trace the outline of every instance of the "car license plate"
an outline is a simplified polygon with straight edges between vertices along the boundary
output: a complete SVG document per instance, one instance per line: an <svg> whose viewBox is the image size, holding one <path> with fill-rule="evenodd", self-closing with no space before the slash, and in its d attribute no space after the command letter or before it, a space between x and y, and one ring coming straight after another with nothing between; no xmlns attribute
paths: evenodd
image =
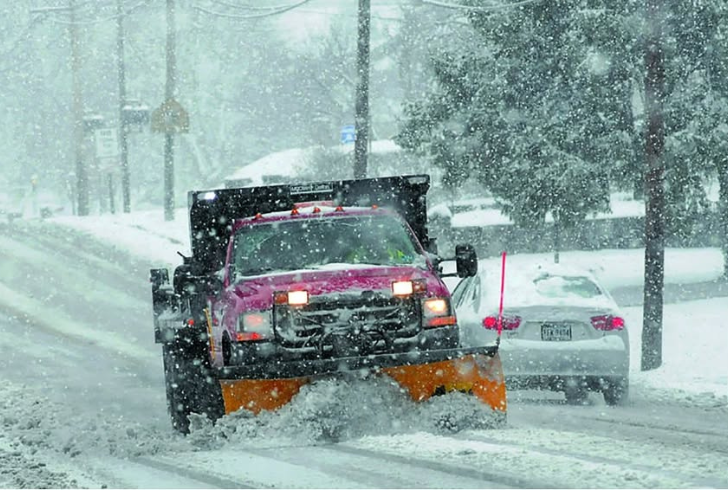
<svg viewBox="0 0 728 490"><path fill-rule="evenodd" d="M541 336L542 340L547 341L570 341L572 337L571 326L567 325L543 324L541 327Z"/></svg>

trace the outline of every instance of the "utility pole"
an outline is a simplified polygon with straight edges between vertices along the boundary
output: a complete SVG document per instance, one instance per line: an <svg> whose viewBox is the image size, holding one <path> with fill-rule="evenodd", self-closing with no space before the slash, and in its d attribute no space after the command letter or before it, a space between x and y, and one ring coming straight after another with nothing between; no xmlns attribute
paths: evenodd
<svg viewBox="0 0 728 490"><path fill-rule="evenodd" d="M119 90L119 128L120 160L122 184L122 207L124 213L130 213L131 209L130 200L130 175L128 161L128 127L124 115L124 108L126 104L125 62L124 55L124 36L122 0L117 0L117 58ZM109 184L111 190L113 190L113 184L111 181ZM110 173L109 179L113 179ZM113 212L113 201L112 203L112 214Z"/></svg>
<svg viewBox="0 0 728 490"><path fill-rule="evenodd" d="M647 0L646 13L647 17L648 33L645 57L646 70L645 87L645 104L647 121L645 186L646 192L645 243L645 271L641 369L644 371L659 368L662 362L662 330L663 308L664 268L665 202L664 189L664 161L662 157L665 141L663 117L664 85L664 52L662 44L662 27L661 0Z"/></svg>
<svg viewBox="0 0 728 490"><path fill-rule="evenodd" d="M175 98L176 61L175 52L176 48L175 29L175 4L174 0L167 0L166 5L167 38L166 43L166 103L171 101ZM164 206L165 220L170 221L174 220L174 132L168 128L165 132L164 165Z"/></svg>
<svg viewBox="0 0 728 490"><path fill-rule="evenodd" d="M77 212L79 216L87 216L89 212L89 187L88 176L83 153L84 140L83 107L80 79L80 67L81 63L79 51L79 38L75 12L75 0L69 0L70 19L69 26L69 32L71 40L71 58L73 101L73 128L76 180Z"/></svg>
<svg viewBox="0 0 728 490"><path fill-rule="evenodd" d="M357 80L355 110L355 123L356 135L354 152L355 156L354 173L354 178L364 178L367 174L367 168L369 137L369 84L370 70L369 66L370 50L370 25L371 21L370 0L359 0L358 13L357 75Z"/></svg>

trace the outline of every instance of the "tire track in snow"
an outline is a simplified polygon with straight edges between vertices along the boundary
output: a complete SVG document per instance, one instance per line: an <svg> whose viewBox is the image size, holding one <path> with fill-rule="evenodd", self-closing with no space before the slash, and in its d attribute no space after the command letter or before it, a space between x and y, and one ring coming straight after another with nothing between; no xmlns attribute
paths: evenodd
<svg viewBox="0 0 728 490"><path fill-rule="evenodd" d="M262 485L258 482L242 482L239 480L233 480L202 472L197 471L188 467L170 464L159 460L146 457L138 457L131 460L135 463L160 471L173 475L194 481L220 489L228 489L232 488L239 489L249 489L266 487L266 485Z"/></svg>
<svg viewBox="0 0 728 490"><path fill-rule="evenodd" d="M567 486L563 484L545 483L541 480L531 480L503 472L492 472L476 469L466 466L460 466L421 458L405 456L386 451L380 452L344 444L338 444L330 447L336 451L363 457L375 458L387 462L393 462L460 478L466 478L482 482L493 483L511 488L566 488Z"/></svg>
<svg viewBox="0 0 728 490"><path fill-rule="evenodd" d="M443 465L443 461L460 472L477 472L492 476L492 480L516 487L561 488L582 487L586 484L593 487L626 487L630 488L683 487L685 478L677 478L649 471L645 472L619 464L610 464L599 460L575 459L556 452L546 454L515 445L501 444L497 437L494 443L450 436L419 433L394 437L370 437L346 443L347 448L353 446L357 450L374 451L386 460L407 454L406 459L421 459L428 465ZM493 431L506 435L509 431ZM565 440L563 445L568 446L569 442ZM579 450L580 445L572 446ZM608 451L608 445L602 449Z"/></svg>
<svg viewBox="0 0 728 490"><path fill-rule="evenodd" d="M148 307L151 311L150 301L129 295L124 285L115 287L110 279L97 269L56 257L53 249L38 247L32 243L19 242L5 236L0 236L0 253L11 259L2 264L0 272L6 281L11 281L14 287L25 290L37 297L45 297L48 302L54 301L54 296L68 295L62 303L76 306L80 302L102 305L106 307L113 307L120 304L137 309Z"/></svg>
<svg viewBox="0 0 728 490"><path fill-rule="evenodd" d="M455 439L481 442L520 449L530 452L552 457L565 457L573 459L576 464L583 462L599 464L609 464L627 470L632 470L668 478L684 482L688 486L693 485L701 487L722 488L728 487L728 477L722 479L697 475L691 475L662 467L652 466L635 462L625 458L617 458L606 455L591 455L584 452L579 453L562 448L550 448L539 445L506 441L502 439L470 434L460 436Z"/></svg>
<svg viewBox="0 0 728 490"><path fill-rule="evenodd" d="M103 272L107 280L119 285L124 291L134 294L140 301L146 301L148 298L144 287L150 265L130 255L110 247L91 236L85 236L76 230L52 223L47 222L31 223L20 225L0 227L3 235L27 245L41 246L46 250L53 251L54 255L62 256L71 263L82 265L86 270L94 270Z"/></svg>
<svg viewBox="0 0 728 490"><path fill-rule="evenodd" d="M256 455L321 471L325 473L342 477L353 482L376 488L493 488L514 487L513 482L506 483L500 479L493 479L492 475L444 465L433 464L427 461L358 449L339 444L327 444L307 447L264 449L255 450L245 447L245 451ZM542 488L540 484L533 488Z"/></svg>
<svg viewBox="0 0 728 490"><path fill-rule="evenodd" d="M62 312L32 298L22 295L0 282L0 309L25 322L43 330L77 340L88 345L94 345L116 354L129 358L147 362L152 360L156 357L155 353L142 347L138 344L129 342L117 334L89 327L69 317Z"/></svg>
<svg viewBox="0 0 728 490"><path fill-rule="evenodd" d="M698 408L659 406L663 415L676 418L662 422L648 407L643 408L648 413L640 413L625 407L613 407L609 410L620 417L606 417L602 411L596 407L554 407L524 404L519 406L520 413L515 414L515 426L549 428L559 431L568 430L574 432L588 434L599 434L611 438L618 436L622 439L642 444L646 441L655 441L702 452L713 452L728 455L728 414L720 411L710 411ZM568 411L568 416L564 417L564 411ZM704 428L706 424L710 425L709 429Z"/></svg>
<svg viewBox="0 0 728 490"><path fill-rule="evenodd" d="M87 257L95 257L81 252L71 255L57 256L58 248L41 240L34 241L33 236L48 238L46 231L54 227L43 225L34 235L19 235L14 227L5 227L9 234L0 235L0 253L10 259L0 263L0 307L10 314L47 332L58 334L70 339L94 345L127 358L149 361L157 356L152 339L152 324L151 301L141 294L142 284L116 273L107 275L105 267L100 267L96 260L88 261ZM86 241L78 244L80 250L85 250Z"/></svg>

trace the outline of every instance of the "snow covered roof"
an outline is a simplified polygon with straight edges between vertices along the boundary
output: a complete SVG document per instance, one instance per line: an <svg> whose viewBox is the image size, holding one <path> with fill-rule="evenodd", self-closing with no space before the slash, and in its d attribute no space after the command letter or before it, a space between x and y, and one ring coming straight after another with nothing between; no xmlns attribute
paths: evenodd
<svg viewBox="0 0 728 490"><path fill-rule="evenodd" d="M306 163L308 157L314 152L317 147L310 147L308 148L295 148L272 153L261 158L239 169L233 174L225 179L227 182L240 182L240 186L256 186L277 183L276 177L280 177L281 179L293 177L302 170Z"/></svg>
<svg viewBox="0 0 728 490"><path fill-rule="evenodd" d="M247 187L267 185L287 182L299 175L305 168L309 159L316 152L327 148L320 146L312 146L305 148L293 148L269 154L241 168L225 179L227 184L237 187ZM378 140L371 143L371 153L377 155L391 154L400 152L401 148L392 140ZM341 154L348 154L354 151L354 145L340 145L328 148L328 149L341 152Z"/></svg>

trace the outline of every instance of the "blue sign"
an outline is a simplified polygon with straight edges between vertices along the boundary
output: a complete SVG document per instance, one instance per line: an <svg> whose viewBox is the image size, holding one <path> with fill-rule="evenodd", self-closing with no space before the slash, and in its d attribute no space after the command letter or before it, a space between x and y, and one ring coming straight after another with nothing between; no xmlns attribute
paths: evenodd
<svg viewBox="0 0 728 490"><path fill-rule="evenodd" d="M356 138L356 131L354 125L346 125L341 130L341 144L350 144L355 142Z"/></svg>

